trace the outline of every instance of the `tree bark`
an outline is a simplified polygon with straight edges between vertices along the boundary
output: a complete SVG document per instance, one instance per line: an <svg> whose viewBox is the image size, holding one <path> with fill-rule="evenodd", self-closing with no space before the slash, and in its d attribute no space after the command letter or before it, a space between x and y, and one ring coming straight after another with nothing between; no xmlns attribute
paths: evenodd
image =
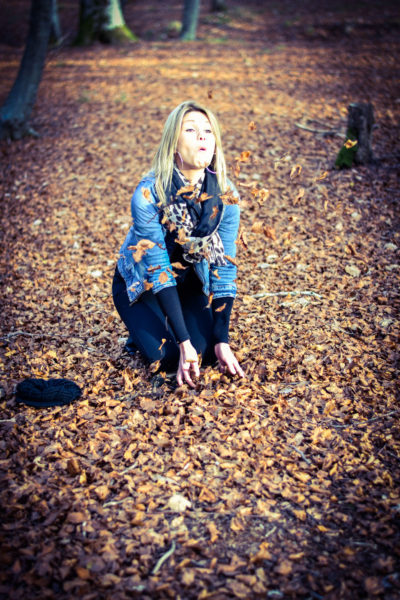
<svg viewBox="0 0 400 600"><path fill-rule="evenodd" d="M57 45L61 43L61 30L59 18L58 7L57 0L52 0L51 17L51 26L50 39L50 43Z"/></svg>
<svg viewBox="0 0 400 600"><path fill-rule="evenodd" d="M28 38L17 77L11 90L0 111L0 139L10 138L14 140L19 139L26 135L37 135L28 125L28 120L31 114L35 101L44 66L51 27L51 16L52 0L32 0Z"/></svg>
<svg viewBox="0 0 400 600"><path fill-rule="evenodd" d="M348 108L349 113L348 118L348 132L353 133L358 142L354 160L356 164L366 164L371 162L373 158L371 143L372 133L372 128L374 123L373 106L369 103L352 103Z"/></svg>
<svg viewBox="0 0 400 600"><path fill-rule="evenodd" d="M116 44L130 43L138 39L127 26L125 22L121 7L120 0L80 0L80 7L79 30L75 43L79 45L89 45L98 40L103 43Z"/></svg>
<svg viewBox="0 0 400 600"><path fill-rule="evenodd" d="M356 164L360 165L372 162L373 158L371 145L372 129L374 122L373 108L371 104L363 103L351 103L348 108L348 122L346 134L347 141L340 150L335 161L336 168L349 168Z"/></svg>
<svg viewBox="0 0 400 600"><path fill-rule="evenodd" d="M183 14L182 21L182 31L180 37L181 40L188 41L192 41L196 39L196 35L200 0L184 0Z"/></svg>
<svg viewBox="0 0 400 600"><path fill-rule="evenodd" d="M214 12L221 12L227 10L226 0L211 0L211 11Z"/></svg>

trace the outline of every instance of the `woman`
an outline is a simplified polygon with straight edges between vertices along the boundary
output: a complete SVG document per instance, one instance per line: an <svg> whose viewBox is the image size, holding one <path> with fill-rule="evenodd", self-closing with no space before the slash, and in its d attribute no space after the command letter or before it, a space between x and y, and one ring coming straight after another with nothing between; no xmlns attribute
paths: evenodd
<svg viewBox="0 0 400 600"><path fill-rule="evenodd" d="M212 112L194 101L186 101L175 108L166 120L160 144L153 161L152 170L140 183L134 193L131 203L133 223L122 247L113 282L113 297L116 308L130 335L128 346L136 348L149 363L160 361L158 368L164 371L177 370L176 380L179 386L185 382L194 387L194 379L199 377L199 354L202 364L213 364L217 358L222 370L243 377L244 373L228 343L229 320L236 291L236 268L234 261L239 221L238 193L227 179L218 122Z"/></svg>

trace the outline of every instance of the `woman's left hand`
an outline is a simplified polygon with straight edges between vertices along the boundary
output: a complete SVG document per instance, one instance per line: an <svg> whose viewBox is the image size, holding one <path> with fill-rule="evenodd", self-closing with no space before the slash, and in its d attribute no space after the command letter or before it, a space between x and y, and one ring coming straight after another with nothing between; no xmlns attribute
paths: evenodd
<svg viewBox="0 0 400 600"><path fill-rule="evenodd" d="M241 377L245 377L245 374L230 347L229 344L221 342L215 345L215 353L220 365L221 370L224 371L227 369L230 374L234 375L238 375Z"/></svg>

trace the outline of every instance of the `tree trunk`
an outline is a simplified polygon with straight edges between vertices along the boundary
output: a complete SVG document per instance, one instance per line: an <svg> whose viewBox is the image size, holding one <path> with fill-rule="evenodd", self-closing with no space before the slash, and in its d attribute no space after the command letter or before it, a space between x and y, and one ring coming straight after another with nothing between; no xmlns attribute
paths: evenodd
<svg viewBox="0 0 400 600"><path fill-rule="evenodd" d="M373 108L371 104L363 103L351 103L348 108L348 122L346 134L347 140L339 152L334 165L339 168L348 167L352 167L353 163L361 165L370 163L373 159L371 144L372 130L374 121Z"/></svg>
<svg viewBox="0 0 400 600"><path fill-rule="evenodd" d="M16 80L5 102L0 111L0 139L9 138L14 140L19 139L26 135L36 135L27 123L32 111L35 101L44 66L51 26L51 10L52 0L32 0L28 38Z"/></svg>
<svg viewBox="0 0 400 600"><path fill-rule="evenodd" d="M196 35L200 0L184 0L183 14L182 23L182 31L180 37L181 40L188 41L192 41L196 39Z"/></svg>
<svg viewBox="0 0 400 600"><path fill-rule="evenodd" d="M374 122L373 108L371 104L358 103L354 103L349 106L348 125L348 132L354 134L358 142L354 160L356 164L366 164L371 162L373 158L371 143L372 129Z"/></svg>
<svg viewBox="0 0 400 600"><path fill-rule="evenodd" d="M80 8L79 29L77 38L75 43L79 45L89 45L96 41L113 44L120 44L132 42L138 39L130 30L127 26L124 19L121 7L120 0L80 0Z"/></svg>
<svg viewBox="0 0 400 600"><path fill-rule="evenodd" d="M226 0L211 0L211 11L214 12L221 12L227 10Z"/></svg>
<svg viewBox="0 0 400 600"><path fill-rule="evenodd" d="M51 22L50 43L56 45L61 44L61 30L59 18L58 7L57 0L52 0L51 17Z"/></svg>

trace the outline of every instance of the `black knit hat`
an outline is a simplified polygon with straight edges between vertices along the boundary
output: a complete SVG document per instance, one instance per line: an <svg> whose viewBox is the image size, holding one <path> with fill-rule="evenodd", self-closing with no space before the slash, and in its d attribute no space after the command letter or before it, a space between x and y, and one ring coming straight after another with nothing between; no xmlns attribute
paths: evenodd
<svg viewBox="0 0 400 600"><path fill-rule="evenodd" d="M24 403L30 406L41 408L42 407L61 406L66 405L79 398L81 394L81 390L77 384L70 380L66 379L57 379L53 378L48 380L31 378L27 378L18 384L16 388L16 398L17 402Z"/></svg>

